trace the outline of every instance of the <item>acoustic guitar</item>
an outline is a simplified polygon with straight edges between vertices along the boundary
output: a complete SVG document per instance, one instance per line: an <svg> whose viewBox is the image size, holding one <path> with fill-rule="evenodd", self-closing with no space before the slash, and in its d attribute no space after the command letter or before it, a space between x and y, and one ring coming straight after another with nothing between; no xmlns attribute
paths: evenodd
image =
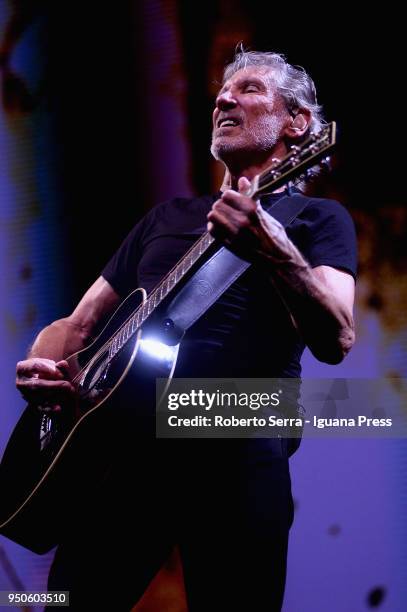
<svg viewBox="0 0 407 612"><path fill-rule="evenodd" d="M155 378L172 379L182 338L173 336L170 322L160 316L163 304L179 290L194 270L199 269L209 252L219 247L210 233L205 233L147 296L143 288L136 289L118 308L96 340L86 348L68 357L69 377L76 387L76 398L58 413L43 413L30 404L24 411L11 436L0 466L0 533L37 553L46 553L58 542L66 519L78 510L78 500L86 499L109 468L109 459L117 421L123 421L121 428L144 426L146 416L141 407L147 403L143 400L155 396ZM301 145L293 146L287 155L255 178L247 195L256 199L296 180L303 180L315 173L314 167L325 161L336 140L336 127L334 122L325 126L317 135L311 134Z"/></svg>

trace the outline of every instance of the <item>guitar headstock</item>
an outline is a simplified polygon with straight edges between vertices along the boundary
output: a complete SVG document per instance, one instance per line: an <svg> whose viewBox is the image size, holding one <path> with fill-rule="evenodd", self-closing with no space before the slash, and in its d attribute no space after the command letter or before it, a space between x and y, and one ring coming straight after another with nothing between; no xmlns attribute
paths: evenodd
<svg viewBox="0 0 407 612"><path fill-rule="evenodd" d="M307 179L307 171L316 165L325 163L329 152L332 150L336 143L336 122L331 122L323 127L318 134L310 133L306 140L299 145L293 145L287 155L280 160L276 160L271 166L253 179L250 190L247 195L255 199L261 197L265 192L269 193L285 185L292 180L302 178Z"/></svg>

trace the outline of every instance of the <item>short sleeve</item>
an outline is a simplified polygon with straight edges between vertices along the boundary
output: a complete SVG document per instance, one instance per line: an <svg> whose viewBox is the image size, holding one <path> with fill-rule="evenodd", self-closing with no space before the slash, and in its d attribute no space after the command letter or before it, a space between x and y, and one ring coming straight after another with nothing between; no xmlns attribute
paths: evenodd
<svg viewBox="0 0 407 612"><path fill-rule="evenodd" d="M137 269L142 253L142 243L149 215L146 215L143 219L136 224L124 240L119 248L103 269L101 274L109 283L120 297L124 298L138 285L137 280Z"/></svg>
<svg viewBox="0 0 407 612"><path fill-rule="evenodd" d="M346 271L356 278L357 270L357 242L354 222L350 214L338 201L322 199L320 200L312 200L305 210L305 214L301 222L301 228L298 247L312 267L323 265L331 266Z"/></svg>

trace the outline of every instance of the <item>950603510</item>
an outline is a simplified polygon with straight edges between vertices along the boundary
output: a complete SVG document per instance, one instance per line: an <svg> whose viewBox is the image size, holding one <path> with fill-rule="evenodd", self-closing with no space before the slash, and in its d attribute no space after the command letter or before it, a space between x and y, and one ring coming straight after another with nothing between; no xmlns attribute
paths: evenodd
<svg viewBox="0 0 407 612"><path fill-rule="evenodd" d="M40 605L45 604L48 606L69 606L69 591L51 591L47 592L37 591L39 592L31 591L0 591L0 605L2 606L19 607L27 605Z"/></svg>

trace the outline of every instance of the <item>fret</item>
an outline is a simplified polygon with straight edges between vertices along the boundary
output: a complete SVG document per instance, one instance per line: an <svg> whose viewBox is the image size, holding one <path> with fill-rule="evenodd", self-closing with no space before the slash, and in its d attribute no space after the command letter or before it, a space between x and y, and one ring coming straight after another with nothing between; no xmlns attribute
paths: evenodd
<svg viewBox="0 0 407 612"><path fill-rule="evenodd" d="M149 306L150 304L148 299L147 299L143 307L144 317L144 319L145 321L148 317L149 313Z"/></svg>
<svg viewBox="0 0 407 612"><path fill-rule="evenodd" d="M148 315L150 315L150 314L153 309L153 303L151 299L151 296L147 301L148 306L147 309Z"/></svg>
<svg viewBox="0 0 407 612"><path fill-rule="evenodd" d="M120 329L118 336L118 350L120 350L122 348L123 344L123 338L122 333L123 335L123 329Z"/></svg>
<svg viewBox="0 0 407 612"><path fill-rule="evenodd" d="M128 321L125 326L125 341L127 341L130 335L130 329Z"/></svg>
<svg viewBox="0 0 407 612"><path fill-rule="evenodd" d="M141 326L143 324L144 320L144 315L143 306L141 306L139 313L139 325Z"/></svg>
<svg viewBox="0 0 407 612"><path fill-rule="evenodd" d="M192 263L195 263L199 257L201 253L199 253L199 246L198 244L198 248L194 248L191 253L191 257Z"/></svg>
<svg viewBox="0 0 407 612"><path fill-rule="evenodd" d="M142 307L141 310L141 323L144 322L147 317L146 310L147 302L144 302Z"/></svg>

